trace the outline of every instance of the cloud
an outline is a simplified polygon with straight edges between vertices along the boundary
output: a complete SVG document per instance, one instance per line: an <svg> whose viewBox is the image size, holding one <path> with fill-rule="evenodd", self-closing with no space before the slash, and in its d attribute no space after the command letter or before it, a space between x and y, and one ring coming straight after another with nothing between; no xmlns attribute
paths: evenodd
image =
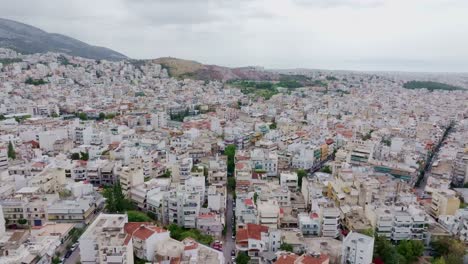
<svg viewBox="0 0 468 264"><path fill-rule="evenodd" d="M340 7L361 8L370 8L377 7L381 6L385 4L385 0L294 0L294 2L300 5L311 6L315 7L328 8Z"/></svg>
<svg viewBox="0 0 468 264"><path fill-rule="evenodd" d="M259 65L275 68L287 68L370 69L444 71L449 70L468 71L468 21L466 17L468 10L468 1L452 0L66 0L0 0L0 16L35 26L49 32L60 33L94 45L104 46L123 53L133 58L151 58L169 56L198 60L204 63L232 66Z"/></svg>

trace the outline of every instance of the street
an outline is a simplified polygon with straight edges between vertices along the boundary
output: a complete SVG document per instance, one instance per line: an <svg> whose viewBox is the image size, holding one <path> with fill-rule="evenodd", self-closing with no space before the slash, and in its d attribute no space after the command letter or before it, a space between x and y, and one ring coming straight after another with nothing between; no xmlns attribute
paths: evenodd
<svg viewBox="0 0 468 264"><path fill-rule="evenodd" d="M233 223L232 218L234 214L233 209L233 198L231 194L228 194L227 198L226 209L226 234L224 243L223 248L226 263L230 263L232 262L231 255L232 250L235 250L235 243L233 239L232 238Z"/></svg>
<svg viewBox="0 0 468 264"><path fill-rule="evenodd" d="M70 257L66 259L64 263L67 264L75 264L80 262L80 249L78 248L74 250Z"/></svg>

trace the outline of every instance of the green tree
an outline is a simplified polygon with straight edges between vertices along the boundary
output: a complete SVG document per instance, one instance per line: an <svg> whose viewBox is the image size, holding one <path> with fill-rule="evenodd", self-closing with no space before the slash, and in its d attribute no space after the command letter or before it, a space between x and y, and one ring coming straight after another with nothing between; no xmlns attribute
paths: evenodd
<svg viewBox="0 0 468 264"><path fill-rule="evenodd" d="M443 237L431 243L431 245L435 252L436 257L440 257L445 259L446 263L455 264L463 264L463 258L465 254L465 249L463 243L456 239L451 238L447 237Z"/></svg>
<svg viewBox="0 0 468 264"><path fill-rule="evenodd" d="M298 178L298 185L300 189L302 186L303 179L307 174L305 170L301 169L300 169L296 171Z"/></svg>
<svg viewBox="0 0 468 264"><path fill-rule="evenodd" d="M253 197L255 205L257 204L258 195L257 192L255 192Z"/></svg>
<svg viewBox="0 0 468 264"><path fill-rule="evenodd" d="M227 170L228 176L232 176L234 175L235 167L235 160L236 146L234 145L228 145L225 150L225 154L227 157Z"/></svg>
<svg viewBox="0 0 468 264"><path fill-rule="evenodd" d="M87 152L80 152L80 159L84 161L90 160L89 159L89 153Z"/></svg>
<svg viewBox="0 0 468 264"><path fill-rule="evenodd" d="M99 112L98 120L102 120L105 119L106 115L105 113L101 112L100 114Z"/></svg>
<svg viewBox="0 0 468 264"><path fill-rule="evenodd" d="M269 126L270 129L273 130L277 128L277 124L274 120Z"/></svg>
<svg viewBox="0 0 468 264"><path fill-rule="evenodd" d="M293 246L287 243L283 243L281 244L279 249L282 250L290 252L293 252Z"/></svg>
<svg viewBox="0 0 468 264"><path fill-rule="evenodd" d="M436 259L431 263L434 264L446 264L446 262L444 258L445 257L440 257Z"/></svg>
<svg viewBox="0 0 468 264"><path fill-rule="evenodd" d="M27 219L22 218L18 220L18 222L20 225L24 225L28 223Z"/></svg>
<svg viewBox="0 0 468 264"><path fill-rule="evenodd" d="M120 183L117 183L111 187L105 188L103 194L103 195L106 199L106 208L108 212L113 213L122 213L133 209L134 207L131 201L126 198L123 193L121 187Z"/></svg>
<svg viewBox="0 0 468 264"><path fill-rule="evenodd" d="M74 160L79 160L80 158L80 153L72 153L71 155L71 159Z"/></svg>
<svg viewBox="0 0 468 264"><path fill-rule="evenodd" d="M247 254L243 252L239 252L236 258L236 263L239 264L248 264L250 260L250 258Z"/></svg>
<svg viewBox="0 0 468 264"><path fill-rule="evenodd" d="M403 256L408 264L415 262L422 255L424 251L424 246L422 242L418 240L403 240L398 244L396 248L398 253Z"/></svg>
<svg viewBox="0 0 468 264"><path fill-rule="evenodd" d="M0 121L5 120L6 119L4 115L2 114L0 114Z"/></svg>
<svg viewBox="0 0 468 264"><path fill-rule="evenodd" d="M79 113L78 114L78 118L81 120L88 120L88 117L86 113L81 112Z"/></svg>
<svg viewBox="0 0 468 264"><path fill-rule="evenodd" d="M7 154L8 158L13 159L13 160L16 159L16 153L13 145L11 141L9 141Z"/></svg>
<svg viewBox="0 0 468 264"><path fill-rule="evenodd" d="M327 173L331 174L332 172L331 167L327 165L328 166L324 166L321 170L321 172Z"/></svg>
<svg viewBox="0 0 468 264"><path fill-rule="evenodd" d="M170 178L172 173L171 172L170 170L166 170L162 176L160 177L165 178Z"/></svg>
<svg viewBox="0 0 468 264"><path fill-rule="evenodd" d="M228 179L227 186L229 191L234 191L236 188L236 181L234 177L228 177Z"/></svg>
<svg viewBox="0 0 468 264"><path fill-rule="evenodd" d="M152 220L149 216L142 212L138 211L135 211L131 210L133 211L127 211L128 219L129 222L151 222Z"/></svg>
<svg viewBox="0 0 468 264"><path fill-rule="evenodd" d="M387 239L385 237L376 235L375 237L374 250L374 256L377 257L381 258L384 263L403 263L404 260L402 256L398 254L394 245Z"/></svg>

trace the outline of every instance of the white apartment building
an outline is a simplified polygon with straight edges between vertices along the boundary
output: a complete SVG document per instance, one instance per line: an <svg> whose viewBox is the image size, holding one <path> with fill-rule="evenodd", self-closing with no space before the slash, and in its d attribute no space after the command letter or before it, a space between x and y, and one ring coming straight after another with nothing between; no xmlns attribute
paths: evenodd
<svg viewBox="0 0 468 264"><path fill-rule="evenodd" d="M130 195L131 195L130 190L134 187L140 185L144 183L144 179L143 170L142 168L135 165L130 165L132 166L118 168L116 172L119 178L121 186L123 192L127 197L131 198Z"/></svg>
<svg viewBox="0 0 468 264"><path fill-rule="evenodd" d="M187 228L196 228L196 218L199 214L201 205L200 202L200 194L197 192L192 190L188 190L183 186L178 186L178 188L171 190L165 198L165 205L164 207L168 216L168 221Z"/></svg>
<svg viewBox="0 0 468 264"><path fill-rule="evenodd" d="M263 170L266 172L267 176L277 176L278 172L278 156L276 152L267 150L265 149L261 149L255 148L250 154L252 167L256 170Z"/></svg>
<svg viewBox="0 0 468 264"><path fill-rule="evenodd" d="M311 212L313 213L299 213L298 216L299 229L303 235L315 236L319 236L321 233L321 224L319 215L317 213Z"/></svg>
<svg viewBox="0 0 468 264"><path fill-rule="evenodd" d="M91 224L82 235L79 240L80 253L81 263L85 264L104 263L112 263L133 264L133 248L132 237L125 232L125 224L128 223L128 218L126 214L105 214L101 213Z"/></svg>
<svg viewBox="0 0 468 264"><path fill-rule="evenodd" d="M322 236L335 238L339 236L340 234L340 227L339 229L340 221L340 213L339 209L335 208L323 208L321 214L320 213L321 219L321 224Z"/></svg>
<svg viewBox="0 0 468 264"><path fill-rule="evenodd" d="M93 131L92 127L79 124L81 125L76 126L73 132L73 138L76 145L87 145L91 144Z"/></svg>
<svg viewBox="0 0 468 264"><path fill-rule="evenodd" d="M280 183L281 187L285 187L292 191L296 191L298 188L298 176L296 172L284 172L280 173Z"/></svg>
<svg viewBox="0 0 468 264"><path fill-rule="evenodd" d="M263 226L265 226L271 229L277 229L278 227L280 215L280 208L276 200L269 200L267 201L258 201L258 216L259 218L258 223Z"/></svg>
<svg viewBox="0 0 468 264"><path fill-rule="evenodd" d="M351 231L343 240L342 253L342 259L341 263L346 264L370 264L373 262L373 258L374 238Z"/></svg>
<svg viewBox="0 0 468 264"><path fill-rule="evenodd" d="M257 224L258 222L258 213L257 208L255 204L252 199L245 198L245 199L237 197L236 202L235 214L236 218L236 228L244 228L248 223Z"/></svg>

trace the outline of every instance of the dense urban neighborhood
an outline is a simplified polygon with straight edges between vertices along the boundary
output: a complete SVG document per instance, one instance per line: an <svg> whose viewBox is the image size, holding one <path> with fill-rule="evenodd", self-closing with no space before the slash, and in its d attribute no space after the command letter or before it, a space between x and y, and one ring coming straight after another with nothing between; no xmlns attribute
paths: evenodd
<svg viewBox="0 0 468 264"><path fill-rule="evenodd" d="M468 90L468 78L444 76L416 81L411 74L308 70L270 71L257 67L243 69L253 76L268 76L263 79L194 78L208 70L202 69L196 74L175 74L174 66L152 60L95 60L57 53L20 54L10 49L0 48L0 264L35 263L120 263L295 264L468 263L465 257L468 240L468 142Z"/></svg>

